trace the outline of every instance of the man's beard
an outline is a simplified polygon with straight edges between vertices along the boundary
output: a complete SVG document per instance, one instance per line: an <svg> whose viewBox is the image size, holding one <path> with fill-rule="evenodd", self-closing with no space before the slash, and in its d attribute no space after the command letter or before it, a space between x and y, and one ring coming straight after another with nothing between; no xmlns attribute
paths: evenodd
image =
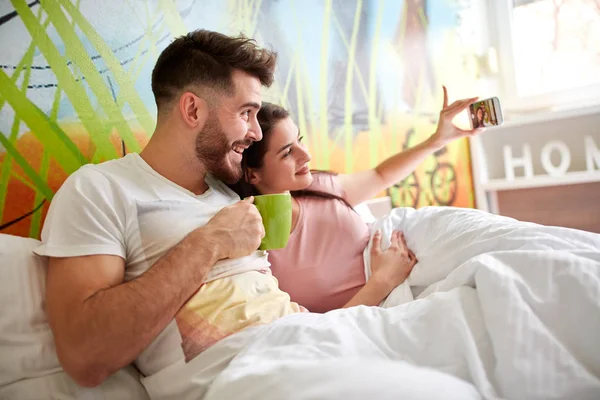
<svg viewBox="0 0 600 400"><path fill-rule="evenodd" d="M252 142L248 140L239 140L230 145L225 133L216 117L211 116L206 122L203 128L197 136L195 149L197 157L203 164L208 172L216 178L226 183L231 184L236 183L242 178L242 168L241 164L237 164L231 165L228 156L235 145L249 146Z"/></svg>

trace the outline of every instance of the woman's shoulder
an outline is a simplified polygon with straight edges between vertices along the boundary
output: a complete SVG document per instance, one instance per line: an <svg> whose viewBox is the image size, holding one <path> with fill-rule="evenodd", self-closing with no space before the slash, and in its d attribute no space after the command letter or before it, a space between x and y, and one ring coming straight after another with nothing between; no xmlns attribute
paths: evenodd
<svg viewBox="0 0 600 400"><path fill-rule="evenodd" d="M311 184L307 189L325 192L339 196L343 198L344 192L338 177L337 174L331 172L321 171L312 171L313 180Z"/></svg>

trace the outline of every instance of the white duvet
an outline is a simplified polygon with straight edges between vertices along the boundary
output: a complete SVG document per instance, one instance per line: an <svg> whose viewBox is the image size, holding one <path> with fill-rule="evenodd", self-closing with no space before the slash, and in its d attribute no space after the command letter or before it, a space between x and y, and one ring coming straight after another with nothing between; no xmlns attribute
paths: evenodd
<svg viewBox="0 0 600 400"><path fill-rule="evenodd" d="M384 304L386 308L360 307L323 314L299 314L284 318L266 327L243 332L215 346L186 366L177 366L161 375L147 379L144 383L154 398L259 399L466 399L488 398L525 399L600 399L600 235L573 230L525 223L469 209L431 207L417 210L407 208L396 209L373 225L373 230L381 228L387 237L393 228L403 230L409 246L420 260L407 282L393 292ZM187 389L175 389L174 380L187 380Z"/></svg>

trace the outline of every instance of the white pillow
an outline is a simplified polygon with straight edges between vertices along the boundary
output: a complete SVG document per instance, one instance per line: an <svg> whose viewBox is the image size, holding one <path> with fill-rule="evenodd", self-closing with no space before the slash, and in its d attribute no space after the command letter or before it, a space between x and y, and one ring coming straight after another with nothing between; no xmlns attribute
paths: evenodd
<svg viewBox="0 0 600 400"><path fill-rule="evenodd" d="M0 234L0 258L2 262L0 266L0 304L2 308L0 315L0 381L0 387L22 379L33 378L57 372L61 370L54 348L52 335L47 322L44 310L46 267L46 260L33 254L32 250L40 243L36 240Z"/></svg>
<svg viewBox="0 0 600 400"><path fill-rule="evenodd" d="M139 380L139 373L132 366L120 371L100 386L93 389L86 389L79 386L64 373L57 358L52 335L45 313L45 284L47 264L46 259L35 255L32 250L41 243L32 239L0 234L0 332L0 398L36 399L47 398L73 398L84 393L96 393L102 396L109 393L111 399L148 399L147 393Z"/></svg>
<svg viewBox="0 0 600 400"><path fill-rule="evenodd" d="M354 207L354 209L357 213L363 220L366 223L371 223L376 221L377 220L366 203L360 203Z"/></svg>
<svg viewBox="0 0 600 400"><path fill-rule="evenodd" d="M404 233L408 247L413 251L418 260L408 279L390 295L394 300L385 304L390 305L412 300L412 294L418 293L421 297L421 290L441 282L458 267L472 259L486 253L501 251L523 251L527 250L542 251L552 250L569 251L585 251L596 255L600 246L600 235L566 228L546 226L525 222L473 209L434 206L417 209L409 208L396 208L390 213L370 226L371 236L377 229L382 231L382 248L388 249L392 230L398 230ZM371 276L370 263L370 251L372 244L370 240L364 253L365 258L365 275L368 280ZM413 292L407 290L408 285L413 287Z"/></svg>

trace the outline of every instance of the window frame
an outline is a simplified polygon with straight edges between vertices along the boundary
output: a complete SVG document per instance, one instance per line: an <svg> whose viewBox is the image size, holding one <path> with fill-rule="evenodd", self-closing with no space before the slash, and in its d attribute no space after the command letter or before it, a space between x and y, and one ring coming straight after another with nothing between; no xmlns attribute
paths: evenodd
<svg viewBox="0 0 600 400"><path fill-rule="evenodd" d="M519 96L517 89L513 42L512 19L513 0L487 0L489 16L491 41L498 53L499 86L503 108L506 112L520 114L548 110L581 108L600 104L600 83L563 90L557 90L537 95Z"/></svg>

